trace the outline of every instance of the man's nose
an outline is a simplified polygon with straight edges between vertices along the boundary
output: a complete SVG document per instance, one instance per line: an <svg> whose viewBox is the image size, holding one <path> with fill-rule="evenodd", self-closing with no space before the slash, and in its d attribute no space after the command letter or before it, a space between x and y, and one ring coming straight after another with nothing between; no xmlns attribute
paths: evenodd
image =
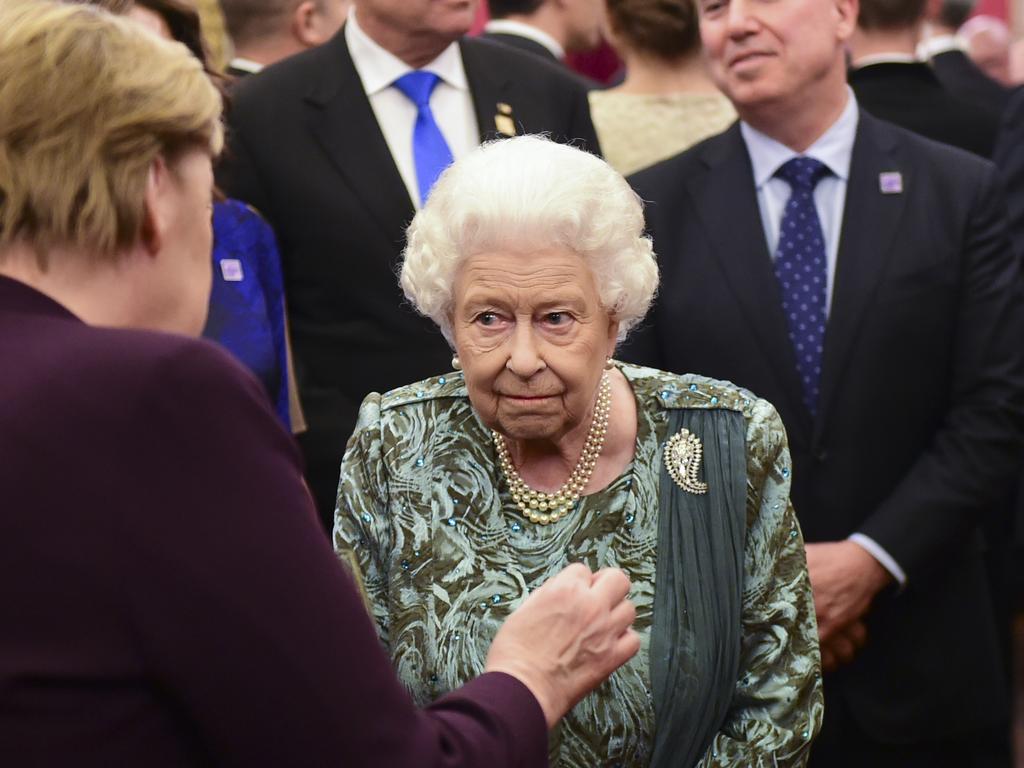
<svg viewBox="0 0 1024 768"><path fill-rule="evenodd" d="M731 38L741 38L749 35L756 30L756 19L752 5L748 0L730 0L728 7L726 20L728 33Z"/></svg>

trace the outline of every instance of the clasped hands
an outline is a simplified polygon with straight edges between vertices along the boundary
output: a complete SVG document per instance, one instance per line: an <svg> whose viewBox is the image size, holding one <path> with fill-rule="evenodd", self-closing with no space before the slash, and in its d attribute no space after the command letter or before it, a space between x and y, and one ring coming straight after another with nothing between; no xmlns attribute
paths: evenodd
<svg viewBox="0 0 1024 768"><path fill-rule="evenodd" d="M864 619L874 597L892 580L891 574L864 548L852 541L806 543L806 556L818 625L823 670L828 672L852 661L868 639Z"/></svg>

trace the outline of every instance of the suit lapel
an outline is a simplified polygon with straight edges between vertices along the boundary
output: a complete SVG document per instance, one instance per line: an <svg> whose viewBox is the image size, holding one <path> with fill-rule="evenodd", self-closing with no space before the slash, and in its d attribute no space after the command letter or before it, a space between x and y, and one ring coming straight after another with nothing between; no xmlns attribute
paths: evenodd
<svg viewBox="0 0 1024 768"><path fill-rule="evenodd" d="M314 137L355 196L378 223L389 240L396 240L396 223L403 227L412 219L415 209L379 126L347 47L343 33L338 33L325 47L331 47L329 58L331 65L322 69L304 100L311 113L308 124ZM397 233L399 243L403 234L400 228Z"/></svg>
<svg viewBox="0 0 1024 768"><path fill-rule="evenodd" d="M896 151L897 139L895 134L883 131L878 121L861 111L850 167L830 313L825 338L822 376L814 441L820 437L836 392L840 384L849 353L889 259L891 246L908 194L913 194L914 180ZM899 172L902 192L888 194L882 193L880 173Z"/></svg>
<svg viewBox="0 0 1024 768"><path fill-rule="evenodd" d="M483 47L492 47L500 43L464 39L459 44L479 130L481 142L495 139L510 134L506 131L499 131L497 123L508 121L519 131L521 124L516 117L514 100L513 83L507 72L495 66L494 57L489 58L483 54ZM504 109L499 110L499 105L505 105L508 109L507 114Z"/></svg>
<svg viewBox="0 0 1024 768"><path fill-rule="evenodd" d="M805 432L810 432L810 418L802 399L802 389L774 272L764 233L749 156L739 128L736 122L725 134L705 146L701 158L705 166L705 173L687 180L689 194L705 230L712 239L714 254L736 298L760 353L764 355L790 400L790 412L801 414L801 426Z"/></svg>

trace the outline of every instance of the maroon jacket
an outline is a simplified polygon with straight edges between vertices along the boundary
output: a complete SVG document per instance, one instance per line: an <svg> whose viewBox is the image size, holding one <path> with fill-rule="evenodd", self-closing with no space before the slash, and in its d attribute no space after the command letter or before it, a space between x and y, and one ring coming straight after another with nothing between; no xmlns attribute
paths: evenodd
<svg viewBox="0 0 1024 768"><path fill-rule="evenodd" d="M0 764L7 766L132 766L239 765L252 766L545 766L547 731L538 703L521 683L503 674L486 674L422 712L415 708L393 674L357 593L318 526L292 439L281 429L257 381L216 347L181 336L89 327L51 299L15 281L0 277Z"/></svg>

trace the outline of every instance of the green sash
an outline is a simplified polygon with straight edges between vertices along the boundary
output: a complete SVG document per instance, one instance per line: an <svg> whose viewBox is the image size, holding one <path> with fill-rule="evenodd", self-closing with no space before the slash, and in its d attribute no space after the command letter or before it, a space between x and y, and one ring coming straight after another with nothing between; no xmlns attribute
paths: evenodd
<svg viewBox="0 0 1024 768"><path fill-rule="evenodd" d="M682 409L670 411L668 438L686 428L703 442L703 478L708 486L707 494L694 494L679 488L662 465L660 479L657 565L650 648L651 677L656 721L651 768L692 768L702 758L725 719L732 700L739 666L747 493L745 423L742 413L730 410Z"/></svg>

